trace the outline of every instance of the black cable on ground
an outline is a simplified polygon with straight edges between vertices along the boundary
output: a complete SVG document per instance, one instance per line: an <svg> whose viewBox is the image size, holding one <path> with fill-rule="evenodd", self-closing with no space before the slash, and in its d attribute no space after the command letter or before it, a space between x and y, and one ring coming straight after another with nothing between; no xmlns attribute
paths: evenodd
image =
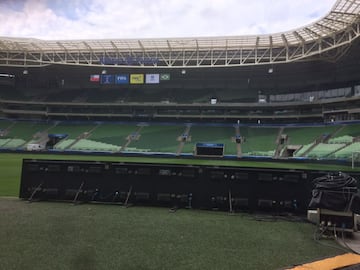
<svg viewBox="0 0 360 270"><path fill-rule="evenodd" d="M344 230L341 231L342 237L342 242L345 246L345 247L351 251L352 252L356 254L360 255L360 252L355 250L348 245L345 240L344 234Z"/></svg>
<svg viewBox="0 0 360 270"><path fill-rule="evenodd" d="M344 252L349 252L349 250L341 247L325 243L320 241L320 237L321 238L325 237L325 234L331 232L328 228L323 226L319 226L318 228L317 226L313 234L313 240L319 244L323 246L324 246L340 250ZM329 239L334 239L335 235L330 235L326 236Z"/></svg>

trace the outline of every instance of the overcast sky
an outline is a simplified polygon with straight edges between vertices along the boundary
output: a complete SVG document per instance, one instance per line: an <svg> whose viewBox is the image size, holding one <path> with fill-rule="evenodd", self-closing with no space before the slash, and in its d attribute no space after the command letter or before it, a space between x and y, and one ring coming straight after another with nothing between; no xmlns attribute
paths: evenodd
<svg viewBox="0 0 360 270"><path fill-rule="evenodd" d="M293 29L313 22L327 14L336 0L301 0L297 1L287 0L0 0L0 36L7 37L26 37L57 40L70 39L101 39L105 38L118 39L130 38L189 37L264 34L274 33Z"/></svg>

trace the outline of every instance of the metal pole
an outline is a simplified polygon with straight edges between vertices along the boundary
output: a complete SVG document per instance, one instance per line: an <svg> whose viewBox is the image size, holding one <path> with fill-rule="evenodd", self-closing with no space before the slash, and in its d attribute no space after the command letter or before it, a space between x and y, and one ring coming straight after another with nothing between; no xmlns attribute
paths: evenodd
<svg viewBox="0 0 360 270"><path fill-rule="evenodd" d="M354 169L354 151L352 154L352 169Z"/></svg>

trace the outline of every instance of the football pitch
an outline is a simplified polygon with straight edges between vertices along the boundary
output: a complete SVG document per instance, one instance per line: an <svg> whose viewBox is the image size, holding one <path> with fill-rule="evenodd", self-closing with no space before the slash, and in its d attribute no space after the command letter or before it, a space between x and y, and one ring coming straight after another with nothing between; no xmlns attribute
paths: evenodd
<svg viewBox="0 0 360 270"><path fill-rule="evenodd" d="M74 205L69 203L49 202L38 202L30 203L17 199L23 158L35 159L88 160L123 162L139 162L181 164L222 165L231 166L336 170L348 171L352 168L342 166L310 164L297 164L266 162L257 163L244 161L228 160L175 159L140 157L90 156L28 154L5 154L0 154L1 177L0 186L0 255L1 269L251 269L282 269L318 259L344 253L333 240L321 240L320 243L313 240L315 226L304 221L302 217L295 217L291 215L276 216L242 213L229 214L225 212L192 210L181 209L174 213L165 208L135 206L128 208L117 205L85 204Z"/></svg>
<svg viewBox="0 0 360 270"><path fill-rule="evenodd" d="M75 206L68 203L45 202L31 203L12 198L0 198L0 210L2 217L0 221L0 252L1 269L77 269L247 269L278 269L342 253L339 249L320 245L311 238L316 227L305 222L277 217L259 216L242 213L231 215L224 212L189 210L180 210L172 214L166 208L138 207L125 208L115 205L80 204ZM335 246L331 240L322 240L330 245Z"/></svg>

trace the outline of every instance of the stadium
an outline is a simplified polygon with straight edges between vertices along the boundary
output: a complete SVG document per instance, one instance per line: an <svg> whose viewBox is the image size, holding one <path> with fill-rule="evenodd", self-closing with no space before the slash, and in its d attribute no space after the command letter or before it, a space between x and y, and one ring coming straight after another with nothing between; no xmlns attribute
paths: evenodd
<svg viewBox="0 0 360 270"><path fill-rule="evenodd" d="M46 40L31 38L0 37L0 161L3 172L0 184L1 208L10 218L1 223L1 235L10 242L18 243L8 247L3 242L5 269L45 269L41 261L57 251L62 257L49 264L51 269L105 269L117 267L135 269L280 269L356 250L357 239L353 248L342 238L345 248L336 241L341 229L357 230L358 200L351 206L353 211L336 211L318 216L318 227L325 215L331 222L331 239L319 239L329 232L316 232L315 243L311 238L315 225L302 222L312 199L314 180L325 175L339 178L342 174L360 180L360 76L357 68L360 63L360 0L338 0L326 15L314 23L284 32L264 35L186 38L72 40ZM39 242L35 249L42 254L34 261L32 251L23 261L17 253L28 248L28 242ZM264 255L264 261L251 259L259 248ZM24 205L24 200L56 202ZM119 238L115 222L129 238ZM58 248L52 247L46 239L60 243ZM345 192L357 193L358 184ZM114 210L113 205L122 205L123 210ZM70 209L64 201L78 205ZM170 217L164 208L169 208L174 215ZM88 224L90 228L84 232L81 228ZM26 229L34 237L28 239ZM76 243L67 251L74 238ZM161 257L164 252L170 255L166 258ZM67 233L70 239L60 238ZM300 249L288 252L298 245ZM16 215L17 210L26 216Z"/></svg>

